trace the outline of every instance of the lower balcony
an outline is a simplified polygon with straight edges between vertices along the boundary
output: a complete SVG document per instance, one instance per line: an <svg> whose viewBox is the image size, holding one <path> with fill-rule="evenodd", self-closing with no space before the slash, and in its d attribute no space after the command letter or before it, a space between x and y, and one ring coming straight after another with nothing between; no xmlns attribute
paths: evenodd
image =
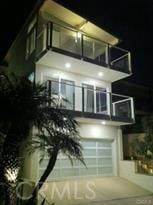
<svg viewBox="0 0 153 205"><path fill-rule="evenodd" d="M116 94L108 92L106 92L101 88L97 88L96 90L92 88L92 85L83 84L83 86L76 86L72 83L68 84L63 82L52 81L48 80L50 81L47 81L47 90L49 93L49 95L55 98L56 102L61 108L62 109L66 109L73 113L81 122L97 122L97 120L101 120L105 120L109 123L106 124L121 125L122 125L134 123L134 107L133 98L131 97ZM105 122L103 121L102 122L105 124Z"/></svg>

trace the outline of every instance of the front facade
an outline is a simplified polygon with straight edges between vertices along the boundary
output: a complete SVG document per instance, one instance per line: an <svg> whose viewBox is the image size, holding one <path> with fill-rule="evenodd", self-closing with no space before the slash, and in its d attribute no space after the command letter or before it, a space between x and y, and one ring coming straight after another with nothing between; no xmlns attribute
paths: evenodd
<svg viewBox="0 0 153 205"><path fill-rule="evenodd" d="M130 52L115 46L119 43L119 39L100 28L83 18L53 1L49 0L45 0L35 9L35 13L29 19L9 51L5 59L8 63L8 71L13 71L20 75L25 74L32 80L43 83L47 82L48 91L51 95L58 94L58 100L65 98L68 102L60 100L64 109L68 109L73 114L80 124L79 128L80 134L82 138L81 142L83 146L83 155L87 168L77 161L72 166L68 159L63 155L59 156L55 167L53 173L49 176L48 180L60 180L74 177L97 176L119 176L119 162L122 158L122 134L119 126L134 123L134 111L133 98L117 94L111 93L111 83L132 75L131 66ZM39 154L33 156L25 160L26 168L23 175L32 181L37 181L40 176L43 172L46 164L47 158L39 165Z"/></svg>

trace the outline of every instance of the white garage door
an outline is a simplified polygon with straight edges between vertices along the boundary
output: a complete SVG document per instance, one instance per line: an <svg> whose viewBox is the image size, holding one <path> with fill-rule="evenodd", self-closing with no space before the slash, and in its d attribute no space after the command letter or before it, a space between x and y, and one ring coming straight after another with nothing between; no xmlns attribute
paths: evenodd
<svg viewBox="0 0 153 205"><path fill-rule="evenodd" d="M67 157L61 154L59 156L53 171L50 175L49 177L50 179L55 178L66 177L87 176L113 176L113 169L112 148L112 142L105 141L99 140L82 140L83 150L83 155L87 168L80 162L78 161L74 161L73 166ZM40 165L40 176L43 172L45 167L48 161L47 157Z"/></svg>

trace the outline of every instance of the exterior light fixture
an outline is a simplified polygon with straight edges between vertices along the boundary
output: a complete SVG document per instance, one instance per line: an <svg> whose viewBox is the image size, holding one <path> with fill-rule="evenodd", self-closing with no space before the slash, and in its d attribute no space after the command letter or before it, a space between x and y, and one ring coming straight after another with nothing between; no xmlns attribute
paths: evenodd
<svg viewBox="0 0 153 205"><path fill-rule="evenodd" d="M104 121L102 121L101 124L106 125L106 122Z"/></svg>
<svg viewBox="0 0 153 205"><path fill-rule="evenodd" d="M79 38L81 38L81 33L79 31L77 34L78 39Z"/></svg>
<svg viewBox="0 0 153 205"><path fill-rule="evenodd" d="M71 66L71 64L70 63L66 63L65 66L66 68L70 68Z"/></svg>
<svg viewBox="0 0 153 205"><path fill-rule="evenodd" d="M65 117L63 117L63 120L66 121L68 119Z"/></svg>
<svg viewBox="0 0 153 205"><path fill-rule="evenodd" d="M104 73L100 72L99 71L98 76L102 77L104 75L102 74Z"/></svg>

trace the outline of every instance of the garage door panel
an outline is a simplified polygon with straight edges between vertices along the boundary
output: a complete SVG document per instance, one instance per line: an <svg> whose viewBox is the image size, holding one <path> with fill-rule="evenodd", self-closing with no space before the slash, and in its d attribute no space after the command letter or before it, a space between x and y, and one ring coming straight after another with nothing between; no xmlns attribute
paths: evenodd
<svg viewBox="0 0 153 205"><path fill-rule="evenodd" d="M106 175L104 176L108 175L112 175L113 174L112 171L112 167L104 167L102 168L98 168L98 174L101 175Z"/></svg>
<svg viewBox="0 0 153 205"><path fill-rule="evenodd" d="M104 158L106 159L102 158L100 159L98 159L98 166L101 166L99 167L104 166L112 166L112 158Z"/></svg>
<svg viewBox="0 0 153 205"><path fill-rule="evenodd" d="M90 166L94 165L95 167L97 164L96 159L94 158L87 158L89 159L84 159L85 163L87 167Z"/></svg>
<svg viewBox="0 0 153 205"><path fill-rule="evenodd" d="M98 156L112 156L112 149L98 149Z"/></svg>
<svg viewBox="0 0 153 205"><path fill-rule="evenodd" d="M86 149L84 148L82 153L83 153L84 158L85 157L88 156L88 157L92 156L96 156L96 149L88 149L90 148Z"/></svg>
<svg viewBox="0 0 153 205"><path fill-rule="evenodd" d="M84 148L89 147L96 147L96 141L91 141L85 140L87 141L82 141L82 145Z"/></svg>
<svg viewBox="0 0 153 205"><path fill-rule="evenodd" d="M70 161L66 156L61 153L59 155L53 171L50 175L49 177L50 179L63 177L84 176L112 176L113 174L113 170L112 149L112 143L108 141L108 142L105 141L92 139L88 140L85 140L87 139L81 141L83 148L83 155L86 166L86 168L80 161L76 160L73 161L73 166ZM40 176L43 172L43 169L45 169L48 162L48 161L49 160L45 159L40 166Z"/></svg>

